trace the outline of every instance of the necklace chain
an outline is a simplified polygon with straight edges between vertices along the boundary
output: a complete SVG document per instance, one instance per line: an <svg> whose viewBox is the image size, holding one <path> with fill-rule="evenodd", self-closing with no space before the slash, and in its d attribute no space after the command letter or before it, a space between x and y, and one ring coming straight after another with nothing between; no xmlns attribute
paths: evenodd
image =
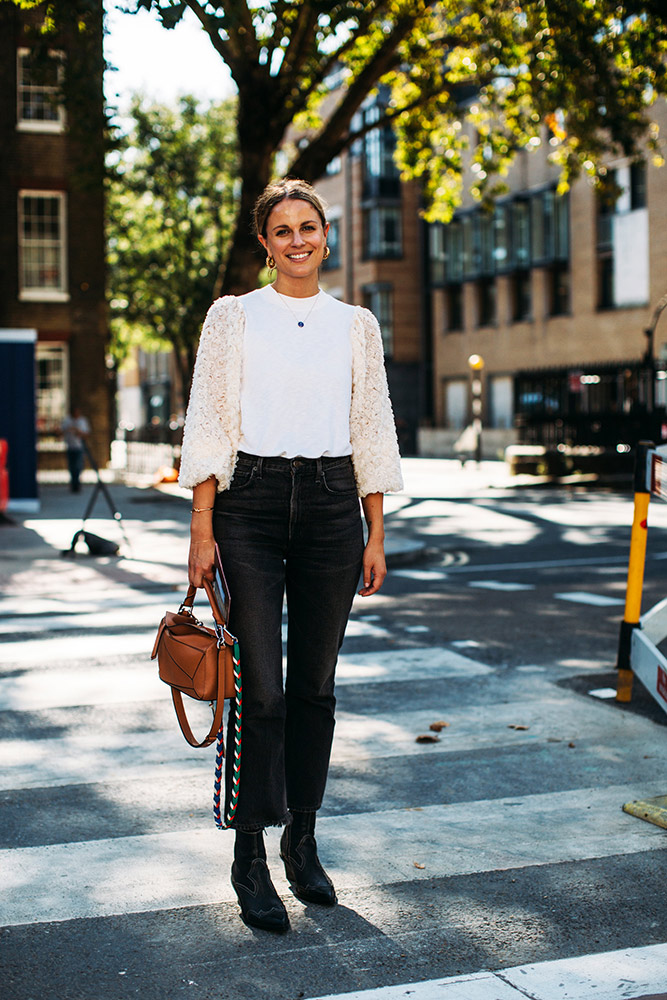
<svg viewBox="0 0 667 1000"><path fill-rule="evenodd" d="M304 318L300 319L299 317L285 299L282 293L276 292L279 296L280 300L293 316L297 322L298 328L303 328L318 302L320 297L321 289L319 289L310 308Z"/></svg>

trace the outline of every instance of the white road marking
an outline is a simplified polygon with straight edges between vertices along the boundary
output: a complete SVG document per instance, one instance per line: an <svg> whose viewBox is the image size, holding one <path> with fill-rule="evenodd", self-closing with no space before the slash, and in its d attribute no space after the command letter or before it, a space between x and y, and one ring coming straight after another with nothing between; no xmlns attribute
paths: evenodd
<svg viewBox="0 0 667 1000"><path fill-rule="evenodd" d="M5 643L0 646L0 665L10 666L33 665L48 663L67 663L94 658L96 660L124 655L137 655L144 654L149 658L154 642L158 624L156 621L155 628L148 632L102 636L82 635L43 639L34 639L19 643ZM127 700L127 688L124 693Z"/></svg>
<svg viewBox="0 0 667 1000"><path fill-rule="evenodd" d="M156 662L152 663L146 655L147 664L140 663L135 666L98 665L87 670L81 665L72 669L62 668L30 671L14 676L0 678L0 710L19 711L38 711L51 708L118 704L127 703L130 691L133 701L154 701L170 698L170 688L158 679ZM91 654L98 644L88 639Z"/></svg>
<svg viewBox="0 0 667 1000"><path fill-rule="evenodd" d="M599 607L624 605L625 601L623 598L617 598L586 592L565 592L553 594L556 599Z"/></svg>
<svg viewBox="0 0 667 1000"><path fill-rule="evenodd" d="M5 619L18 615L17 622L24 622L39 616L60 616L64 619L69 618L72 613L104 612L111 609L150 605L157 609L170 605L177 606L181 596L185 597L186 592L184 588L162 589L158 591L135 590L128 587L121 589L110 587L98 593L88 591L81 587L74 593L69 590L65 596L54 595L50 597L25 594L21 596L0 595L0 615Z"/></svg>
<svg viewBox="0 0 667 1000"><path fill-rule="evenodd" d="M650 994L665 996L667 957L667 943L532 964L500 970L494 973L486 972L452 977L315 998L315 1000L403 1000L408 997L412 1000L524 1000L527 996L535 1000L601 1000L646 997Z"/></svg>
<svg viewBox="0 0 667 1000"><path fill-rule="evenodd" d="M161 603L111 608L100 608L75 614L63 615L45 615L20 618L5 618L0 621L0 634L38 634L48 632L113 628L124 626L132 627L154 625L155 631L168 606L163 594ZM171 601L171 609L177 611L178 601ZM211 616L202 615L203 620Z"/></svg>
<svg viewBox="0 0 667 1000"><path fill-rule="evenodd" d="M620 556L609 556L607 557L573 558L571 559L497 563L493 564L476 564L472 563L460 566L448 567L447 573L492 572L521 570L526 569L531 570L572 567L577 566L617 565L620 569L627 569L627 559Z"/></svg>
<svg viewBox="0 0 667 1000"><path fill-rule="evenodd" d="M513 582L504 582L493 580L481 580L477 581L468 581L468 586L471 587L499 591L527 591L536 589L533 584L525 584Z"/></svg>
<svg viewBox="0 0 667 1000"><path fill-rule="evenodd" d="M397 648L389 651L341 655L336 672L336 684L366 683L381 681L397 681L460 676L470 677L487 675L494 672L493 668L448 649L440 647L419 647L407 649Z"/></svg>
<svg viewBox="0 0 667 1000"><path fill-rule="evenodd" d="M158 679L157 662L149 659L155 635L149 634L106 637L101 651L99 637L86 636L11 644L0 650L0 663L5 656L5 664L40 664L53 660L61 663L67 659L74 665L32 670L0 677L0 710L33 711L59 707L126 703L130 690L134 701L155 701L171 697L169 688ZM337 685L401 681L458 676L481 676L494 672L492 668L448 649L427 646L354 654L340 654L336 677ZM119 666L114 658L123 653L144 654L136 664ZM93 668L87 666L86 654L97 661Z"/></svg>
<svg viewBox="0 0 667 1000"><path fill-rule="evenodd" d="M647 719L635 719L629 732L626 715L601 709L592 719L590 706L582 699L563 691L546 698L540 688L532 699L513 702L452 708L445 699L441 702L434 698L430 709L385 711L380 715L339 709L331 763L342 768L351 761L360 775L373 760L401 757L438 756L480 751L512 749L529 744L538 747L555 742L567 744L585 745L592 754L602 753L604 745L622 745L627 753L662 755L667 766L667 750L657 740L654 723ZM5 740L0 747L0 788L4 791L73 784L95 784L116 787L126 781L174 780L189 783L194 777L203 783L199 801L204 801L210 793L211 771L210 756L188 747L181 735L171 706L167 704L161 717L165 721L159 731L127 731L101 738L98 734L72 727L72 731L48 740ZM203 703L190 702L187 710L197 733L210 723L210 709ZM442 719L449 723L435 744L417 744L416 736L429 732L430 723ZM517 725L528 727L524 729L510 728Z"/></svg>
<svg viewBox="0 0 667 1000"><path fill-rule="evenodd" d="M445 572L437 570L411 569L406 568L402 569L395 569L391 570L391 576L396 576L421 581L439 581L444 580L448 577Z"/></svg>
<svg viewBox="0 0 667 1000"><path fill-rule="evenodd" d="M602 789L588 789L538 795L319 818L320 856L336 884L342 903L349 890L353 901L359 888L452 876L579 861L662 849L664 832L651 824L642 823L621 811L620 804L637 795L637 786L621 785ZM212 823L200 829L0 851L0 867L3 871L3 925L35 923L212 904L235 899L232 887L220 874L231 863L233 837L221 836ZM289 896L280 865L274 864L271 871L280 895ZM280 830L267 831L272 857L276 857ZM664 787L642 788L642 794L658 795ZM416 856L425 868L415 868Z"/></svg>
<svg viewBox="0 0 667 1000"><path fill-rule="evenodd" d="M614 699L617 693L615 689L611 688L602 688L598 689L595 689L588 692L589 695L603 700L607 700Z"/></svg>

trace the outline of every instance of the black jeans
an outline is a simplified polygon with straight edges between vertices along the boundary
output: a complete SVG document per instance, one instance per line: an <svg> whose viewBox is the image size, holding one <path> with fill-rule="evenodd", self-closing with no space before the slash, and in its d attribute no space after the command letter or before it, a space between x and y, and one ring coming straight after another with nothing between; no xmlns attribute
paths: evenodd
<svg viewBox="0 0 667 1000"><path fill-rule="evenodd" d="M240 794L233 827L250 832L287 822L290 809L314 811L320 807L325 789L334 727L334 673L361 567L364 544L360 510L351 458L291 459L258 457L240 453L230 489L216 495L213 528L231 595L229 628L240 640L243 704ZM281 626L284 594L288 601L287 680L283 689ZM234 719L230 712L229 746Z"/></svg>
<svg viewBox="0 0 667 1000"><path fill-rule="evenodd" d="M68 468L70 476L70 490L73 492L80 492L80 477L83 469L84 461L84 454L83 449L67 449Z"/></svg>

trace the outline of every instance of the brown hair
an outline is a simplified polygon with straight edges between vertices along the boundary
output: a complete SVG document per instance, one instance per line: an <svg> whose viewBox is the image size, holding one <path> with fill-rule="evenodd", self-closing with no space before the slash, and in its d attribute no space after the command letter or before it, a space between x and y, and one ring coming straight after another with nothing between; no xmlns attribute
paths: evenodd
<svg viewBox="0 0 667 1000"><path fill-rule="evenodd" d="M325 203L309 183L300 179L283 179L269 183L256 202L253 211L253 219L255 234L266 237L266 224L271 212L276 205L286 199L301 200L310 203L317 212L324 228L326 224L326 208Z"/></svg>

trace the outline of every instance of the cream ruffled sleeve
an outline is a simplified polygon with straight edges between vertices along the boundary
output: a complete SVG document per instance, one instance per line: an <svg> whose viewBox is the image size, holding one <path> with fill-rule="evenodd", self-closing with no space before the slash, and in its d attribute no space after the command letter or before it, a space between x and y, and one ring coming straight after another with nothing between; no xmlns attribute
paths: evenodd
<svg viewBox="0 0 667 1000"><path fill-rule="evenodd" d="M213 303L205 318L198 348L183 436L179 483L182 487L192 488L212 476L216 476L218 492L228 488L234 469L240 435L240 389L245 316L243 308L234 296L226 296Z"/></svg>
<svg viewBox="0 0 667 1000"><path fill-rule="evenodd" d="M352 455L359 496L363 497L371 493L397 491L403 488L403 483L395 423L388 391L381 332L377 319L369 310L360 307L355 310L351 331L353 359L353 379L350 424Z"/></svg>

